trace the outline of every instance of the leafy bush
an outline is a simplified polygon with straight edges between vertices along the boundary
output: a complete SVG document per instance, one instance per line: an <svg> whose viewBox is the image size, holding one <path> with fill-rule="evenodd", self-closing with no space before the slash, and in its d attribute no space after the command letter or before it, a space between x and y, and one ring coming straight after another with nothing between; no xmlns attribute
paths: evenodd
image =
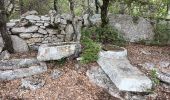
<svg viewBox="0 0 170 100"><path fill-rule="evenodd" d="M82 34L87 37L88 37L96 42L100 42L104 44L111 44L121 46L123 46L126 42L121 34L117 30L110 26L106 26L104 27L93 27L86 29L84 29Z"/></svg>
<svg viewBox="0 0 170 100"><path fill-rule="evenodd" d="M170 26L170 25L162 24L158 24L155 29L154 32L155 30L155 34L154 41L160 45L164 45L168 44L169 41L170 43L170 28L168 30L168 26L169 28Z"/></svg>
<svg viewBox="0 0 170 100"><path fill-rule="evenodd" d="M101 45L97 44L99 42L105 44L109 44L121 46L125 44L125 41L121 35L118 31L109 26L105 26L107 27L95 27L87 28L82 30L82 35L81 42L83 46L83 51L81 55L83 59L82 62L84 63L88 63L96 61L98 58L98 53L100 50L100 46Z"/></svg>
<svg viewBox="0 0 170 100"><path fill-rule="evenodd" d="M98 57L98 52L100 51L100 47L99 44L98 44L91 39L87 37L84 37L81 41L81 42L83 46L83 51L81 55L81 56L83 59L82 58L81 63L88 63L97 61Z"/></svg>
<svg viewBox="0 0 170 100"><path fill-rule="evenodd" d="M160 82L158 78L157 80L157 75L156 70L151 70L151 74L150 72L151 76L151 78L153 82L155 85L159 85Z"/></svg>

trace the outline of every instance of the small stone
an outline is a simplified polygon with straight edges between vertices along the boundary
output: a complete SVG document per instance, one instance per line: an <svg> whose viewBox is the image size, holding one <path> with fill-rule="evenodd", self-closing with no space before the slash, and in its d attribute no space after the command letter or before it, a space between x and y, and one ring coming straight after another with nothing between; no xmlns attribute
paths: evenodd
<svg viewBox="0 0 170 100"><path fill-rule="evenodd" d="M61 22L60 23L64 25L68 24L66 23L68 22L64 19L60 19Z"/></svg>
<svg viewBox="0 0 170 100"><path fill-rule="evenodd" d="M74 32L73 26L70 24L68 25L67 25L65 30L66 34L66 36L65 41L68 42L72 40L71 37Z"/></svg>
<svg viewBox="0 0 170 100"><path fill-rule="evenodd" d="M51 75L52 79L58 79L61 75L62 77L63 72L62 72L59 70L55 69L52 73Z"/></svg>
<svg viewBox="0 0 170 100"><path fill-rule="evenodd" d="M40 28L45 29L47 27L43 26L40 26Z"/></svg>
<svg viewBox="0 0 170 100"><path fill-rule="evenodd" d="M43 26L43 23L36 23L35 25L39 26Z"/></svg>
<svg viewBox="0 0 170 100"><path fill-rule="evenodd" d="M12 28L11 32L14 33L31 33L39 31L38 30L38 26L31 26L29 27L20 27Z"/></svg>
<svg viewBox="0 0 170 100"><path fill-rule="evenodd" d="M47 34L47 31L41 28L39 28L38 32L43 34Z"/></svg>
<svg viewBox="0 0 170 100"><path fill-rule="evenodd" d="M8 60L10 57L10 53L6 50L2 52L0 56L0 59L3 60Z"/></svg>
<svg viewBox="0 0 170 100"><path fill-rule="evenodd" d="M46 29L50 36L51 35L58 34L58 31L53 29L47 29L49 28Z"/></svg>
<svg viewBox="0 0 170 100"><path fill-rule="evenodd" d="M35 90L40 88L44 86L45 85L45 81L39 78L35 78L31 77L29 78L25 78L21 80L22 85L20 86L23 88L30 89L31 90Z"/></svg>
<svg viewBox="0 0 170 100"><path fill-rule="evenodd" d="M20 36L20 37L24 39L28 39L32 37L32 33L22 33L18 35Z"/></svg>
<svg viewBox="0 0 170 100"><path fill-rule="evenodd" d="M50 17L42 16L41 15L41 20L48 21L50 21Z"/></svg>
<svg viewBox="0 0 170 100"><path fill-rule="evenodd" d="M49 23L44 23L45 28L46 27L50 25Z"/></svg>
<svg viewBox="0 0 170 100"><path fill-rule="evenodd" d="M25 17L26 19L31 20L40 20L40 17L35 15L29 15Z"/></svg>
<svg viewBox="0 0 170 100"><path fill-rule="evenodd" d="M0 46L0 54L2 52L3 48L3 47Z"/></svg>
<svg viewBox="0 0 170 100"><path fill-rule="evenodd" d="M14 22L10 22L6 24L7 26L7 27L11 28L15 26L17 24Z"/></svg>
<svg viewBox="0 0 170 100"><path fill-rule="evenodd" d="M65 35L66 33L63 29L60 34Z"/></svg>
<svg viewBox="0 0 170 100"><path fill-rule="evenodd" d="M31 36L34 38L40 38L45 36L39 33L35 33Z"/></svg>
<svg viewBox="0 0 170 100"><path fill-rule="evenodd" d="M25 41L29 44L34 43L41 43L43 39L41 38L31 38Z"/></svg>

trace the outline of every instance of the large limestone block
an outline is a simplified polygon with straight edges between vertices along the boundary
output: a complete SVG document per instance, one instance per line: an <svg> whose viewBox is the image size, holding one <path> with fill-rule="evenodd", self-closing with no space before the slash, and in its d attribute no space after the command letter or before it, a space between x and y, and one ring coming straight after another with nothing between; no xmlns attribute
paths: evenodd
<svg viewBox="0 0 170 100"><path fill-rule="evenodd" d="M137 67L132 66L126 56L127 56L127 52L125 48L124 50L120 51L101 51L99 54L99 58L97 62L105 72L110 78L115 85L116 85L119 90L124 91L141 92L147 92L148 89L151 89L152 85L152 84L151 80L136 68Z"/></svg>
<svg viewBox="0 0 170 100"><path fill-rule="evenodd" d="M13 35L11 37L13 43L13 47L15 52L28 52L29 50L29 48L26 42L27 41L25 41L17 36Z"/></svg>
<svg viewBox="0 0 170 100"><path fill-rule="evenodd" d="M12 33L31 33L39 31L38 30L38 26L31 26L29 27L20 27L12 28L11 32L12 30Z"/></svg>
<svg viewBox="0 0 170 100"><path fill-rule="evenodd" d="M34 15L29 15L25 17L26 19L31 20L38 20L42 19L38 16Z"/></svg>
<svg viewBox="0 0 170 100"><path fill-rule="evenodd" d="M133 42L137 42L143 40L152 40L154 36L154 29L149 20L148 20L144 18L140 17L136 19L135 20L132 16L128 15L114 15L110 14L109 17L110 25L117 29L118 31L122 33L123 37L128 41Z"/></svg>
<svg viewBox="0 0 170 100"><path fill-rule="evenodd" d="M32 58L30 59L18 59L6 60L0 61L0 66L1 64L0 68L5 70L2 70L4 71L0 71L0 80L11 80L19 78L28 77L33 75L40 74L46 71L47 71L47 67L45 63L40 62L36 59ZM4 69L8 69L6 70Z"/></svg>
<svg viewBox="0 0 170 100"><path fill-rule="evenodd" d="M58 60L62 58L68 57L74 54L76 50L77 46L77 44L75 43L59 43L54 44L46 44L42 45L39 47L37 59L40 61L45 61L54 60Z"/></svg>

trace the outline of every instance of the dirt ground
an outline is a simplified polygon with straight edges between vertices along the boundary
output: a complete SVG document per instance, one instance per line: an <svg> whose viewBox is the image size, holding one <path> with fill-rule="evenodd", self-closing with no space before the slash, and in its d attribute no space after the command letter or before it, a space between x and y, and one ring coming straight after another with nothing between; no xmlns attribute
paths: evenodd
<svg viewBox="0 0 170 100"><path fill-rule="evenodd" d="M45 86L41 88L33 91L21 88L21 79L14 80L10 81L6 81L0 82L0 100L117 100L119 99L113 97L106 92L106 91L92 83L89 82L88 78L85 73L90 67L91 66L96 65L96 63L93 63L89 65L85 65L81 66L78 70L75 66L75 60L67 60L65 64L61 65L59 65L55 62L49 62L47 63L48 67L48 71L45 73L40 75L34 76L41 78L46 81L45 82ZM131 44L125 47L128 49L128 57L129 59L132 63L134 65L140 69L140 65L139 67L138 64L146 62L157 62L161 60L165 60L170 61L170 47L166 47L146 46L134 44ZM156 86L158 87L153 91L159 93L155 100L170 100L170 89L160 84L160 86ZM32 57L36 56L37 52L29 52L31 53L23 54L16 54L12 55L12 58L23 58ZM57 79L52 79L51 74L54 69L57 69L63 72L63 75ZM151 55L148 55L141 53L141 50L147 51L151 53ZM152 100L152 97L147 99ZM141 70L144 72L146 71Z"/></svg>

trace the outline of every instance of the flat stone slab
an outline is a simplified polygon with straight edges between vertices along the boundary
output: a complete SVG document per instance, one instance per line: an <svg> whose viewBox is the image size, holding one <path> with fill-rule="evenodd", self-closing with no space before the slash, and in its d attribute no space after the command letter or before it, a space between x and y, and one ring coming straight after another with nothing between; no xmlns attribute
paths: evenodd
<svg viewBox="0 0 170 100"><path fill-rule="evenodd" d="M58 60L63 58L68 57L72 55L76 52L78 46L77 43L57 43L55 44L46 44L42 45L39 47L37 59L40 61L45 61L54 60Z"/></svg>
<svg viewBox="0 0 170 100"><path fill-rule="evenodd" d="M101 51L99 54L99 58L97 62L99 62L98 63L104 71L109 77L119 90L123 91L140 92L147 92L148 89L151 89L152 85L152 84L151 80L136 68L137 67L132 66L126 56L127 56L127 50L125 49L122 51Z"/></svg>
<svg viewBox="0 0 170 100"><path fill-rule="evenodd" d="M40 62L36 59L32 58L34 59L16 59L8 60L0 61L0 70L1 68L0 75L0 80L12 80L14 79L26 77L34 75L43 73L43 72L47 71L47 67L45 63L41 62Z"/></svg>
<svg viewBox="0 0 170 100"><path fill-rule="evenodd" d="M87 70L86 74L88 77L90 81L91 82L97 85L98 86L103 88L114 97L119 98L120 100L124 100L123 99L120 95L120 91L118 89L115 85L113 82L112 84L112 82L107 75L108 74L104 74L106 73L98 66L92 66L91 69Z"/></svg>

